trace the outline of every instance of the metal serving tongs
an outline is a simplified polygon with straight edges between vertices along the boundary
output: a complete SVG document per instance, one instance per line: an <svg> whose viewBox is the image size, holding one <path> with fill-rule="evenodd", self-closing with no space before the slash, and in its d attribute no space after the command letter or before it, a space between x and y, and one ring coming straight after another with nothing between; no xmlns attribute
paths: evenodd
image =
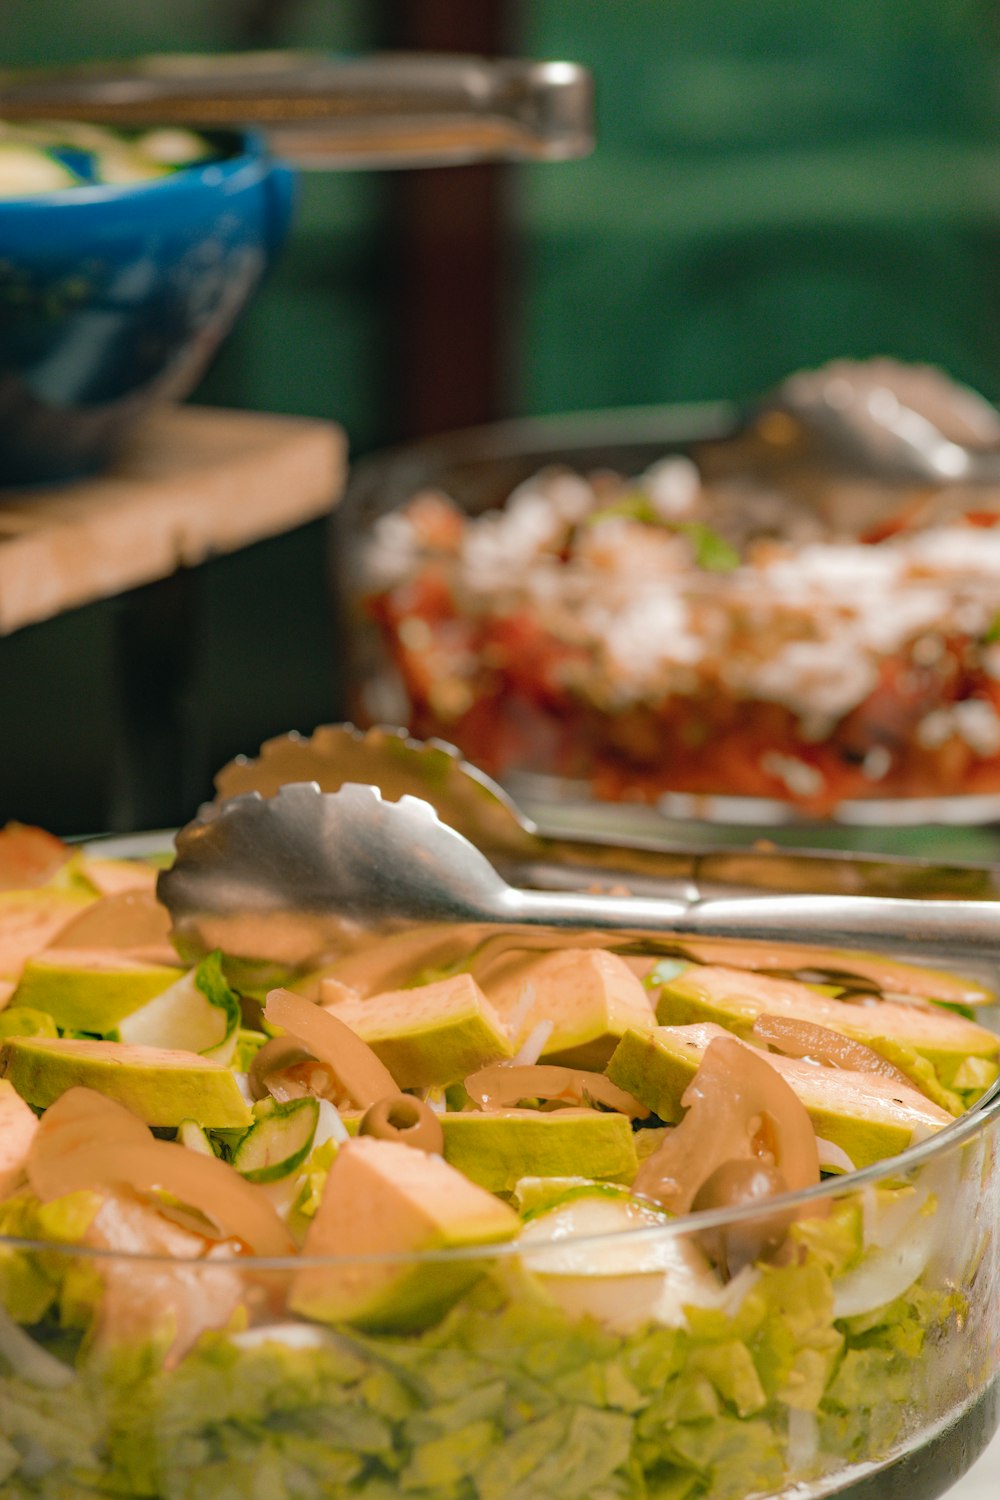
<svg viewBox="0 0 1000 1500"><path fill-rule="evenodd" d="M820 943L954 961L955 952L992 963L1000 961L1000 905L986 901L815 894L704 895L696 886L679 886L674 894L593 894L563 889L528 889L508 884L486 856L454 828L445 825L429 802L407 795L388 801L375 785L346 782L336 792L325 792L312 780L285 783L269 798L255 790L210 807L178 834L174 866L159 877L159 897L171 914L175 939L188 958L217 948L259 970L268 969L270 978L392 937L407 925L482 933L499 926L523 930L612 932L653 952L680 936Z"/></svg>
<svg viewBox="0 0 1000 1500"><path fill-rule="evenodd" d="M303 168L392 167L451 164L483 160L562 160L586 155L593 147L593 90L588 70L570 62L423 54L388 54L342 58L294 51L223 55L154 55L119 64L89 64L67 69L0 73L0 120L21 121L56 118L121 127L180 124L203 128L255 127L264 132L275 153Z"/></svg>
<svg viewBox="0 0 1000 1500"><path fill-rule="evenodd" d="M158 896L172 916L174 935L187 957L219 949L239 958L276 960L297 967L391 935L407 924L591 930L652 939L687 936L835 945L952 961L957 951L993 963L1000 961L1000 903L802 894L700 898L524 889L509 885L479 850L439 819L431 804L410 796L387 802L375 786L349 783L330 794L307 782L286 785L271 800L254 793L230 801L208 820L197 819L178 834L174 865L158 877Z"/></svg>
<svg viewBox="0 0 1000 1500"><path fill-rule="evenodd" d="M287 783L313 781L324 791L336 791L346 782L373 783L392 801L408 794L430 802L442 820L479 848L510 880L531 885L583 885L627 880L634 889L651 881L659 892L668 888L699 895L767 890L795 892L805 889L832 894L1000 899L1000 878L991 866L945 864L895 856L866 856L845 852L753 847L695 849L670 841L652 816L646 832L603 831L585 834L549 831L524 813L502 787L443 740L419 740L400 727L378 726L364 730L347 723L321 726L309 737L292 732L264 742L256 757L239 756L221 769L215 778L216 806L252 791L270 798Z"/></svg>

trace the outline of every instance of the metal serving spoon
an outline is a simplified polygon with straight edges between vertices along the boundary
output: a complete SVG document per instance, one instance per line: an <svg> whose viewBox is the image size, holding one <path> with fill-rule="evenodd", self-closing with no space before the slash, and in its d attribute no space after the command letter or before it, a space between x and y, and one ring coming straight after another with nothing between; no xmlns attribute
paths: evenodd
<svg viewBox="0 0 1000 1500"><path fill-rule="evenodd" d="M370 785L346 784L336 793L323 793L313 782L284 785L271 800L254 793L233 799L178 833L176 863L158 877L158 896L172 916L175 940L188 958L220 948L228 955L277 971L304 967L414 924L598 930L665 941L676 935L803 941L953 960L957 947L972 958L1000 961L1000 904L821 895L770 895L706 900L520 889L507 884L480 851L441 821L429 803L407 796L391 803Z"/></svg>
<svg viewBox="0 0 1000 1500"><path fill-rule="evenodd" d="M886 358L866 361L839 361L788 377L762 405L763 435L769 409L785 413L804 431L816 458L832 473L864 474L892 483L938 486L963 483L981 485L1000 483L1000 413L978 394L928 366L906 365Z"/></svg>

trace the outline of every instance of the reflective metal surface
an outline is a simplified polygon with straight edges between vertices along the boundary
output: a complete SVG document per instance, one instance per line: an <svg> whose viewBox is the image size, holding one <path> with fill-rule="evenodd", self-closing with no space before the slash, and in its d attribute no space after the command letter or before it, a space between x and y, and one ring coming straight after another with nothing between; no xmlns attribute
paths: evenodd
<svg viewBox="0 0 1000 1500"><path fill-rule="evenodd" d="M218 948L238 958L301 966L406 926L446 924L559 930L587 928L658 946L677 934L834 944L948 960L958 947L982 961L1000 961L1000 906L989 902L814 894L706 895L694 884L680 884L675 894L582 894L574 890L533 890L509 885L476 847L439 819L431 804L409 796L386 802L375 786L346 783L338 792L324 793L312 782L285 785L269 800L254 792L212 809L178 833L176 863L159 877L158 894L172 915L175 936L188 957Z"/></svg>
<svg viewBox="0 0 1000 1500"><path fill-rule="evenodd" d="M778 389L778 403L809 432L817 453L831 472L869 473L892 483L937 485L955 483L996 484L1000 478L1000 416L984 399L929 367L903 365L887 358L864 361L836 361L820 369L793 375Z"/></svg>
<svg viewBox="0 0 1000 1500"><path fill-rule="evenodd" d="M637 810L612 804L588 808L586 834L569 829L558 832L528 816L506 791L442 740L420 741L401 728L382 726L363 731L350 724L322 726L309 737L289 733L266 742L255 757L239 757L221 769L215 780L218 802L256 790L268 798L288 782L313 781L330 793L351 781L375 784L392 801L409 794L430 801L443 821L472 841L513 883L545 887L581 887L618 875L638 891L651 881L650 895L697 887L702 895L758 890L991 899L1000 895L1000 881L994 867L834 852L824 853L760 847L707 848L680 839L648 809Z"/></svg>
<svg viewBox="0 0 1000 1500"><path fill-rule="evenodd" d="M584 156L593 148L592 83L587 70L575 64L514 59L490 61L478 57L392 54L340 59L298 52L252 54L152 56L121 64L91 65L53 72L9 73L0 77L0 116L10 121L63 118L123 127L180 123L206 128L256 126L266 132L273 151L302 167L397 167L462 163L480 160L561 160Z"/></svg>

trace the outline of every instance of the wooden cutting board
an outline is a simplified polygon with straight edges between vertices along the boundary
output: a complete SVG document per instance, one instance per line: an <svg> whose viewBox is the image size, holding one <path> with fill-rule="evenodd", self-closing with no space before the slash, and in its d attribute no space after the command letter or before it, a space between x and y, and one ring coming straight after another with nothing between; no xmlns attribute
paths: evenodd
<svg viewBox="0 0 1000 1500"><path fill-rule="evenodd" d="M114 467L97 478L52 488L0 491L0 635L196 565L215 554L233 551L321 516L339 500L345 478L347 442L337 424L313 419L182 405L149 417Z"/></svg>

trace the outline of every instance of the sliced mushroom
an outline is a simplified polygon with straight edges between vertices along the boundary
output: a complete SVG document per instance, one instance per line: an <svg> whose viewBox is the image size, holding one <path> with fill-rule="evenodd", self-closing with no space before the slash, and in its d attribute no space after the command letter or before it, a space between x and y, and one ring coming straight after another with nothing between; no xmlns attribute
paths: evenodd
<svg viewBox="0 0 1000 1500"><path fill-rule="evenodd" d="M516 1106L521 1100L539 1098L566 1105L599 1104L634 1118L646 1117L650 1112L648 1108L600 1073L549 1064L515 1065L495 1063L476 1071L465 1078L465 1088L470 1098L482 1110L501 1109Z"/></svg>
<svg viewBox="0 0 1000 1500"><path fill-rule="evenodd" d="M790 1017L761 1014L754 1023L753 1032L755 1038L787 1056L811 1059L822 1064L852 1071L879 1075L898 1085L911 1089L919 1085L891 1062L865 1044L824 1026Z"/></svg>
<svg viewBox="0 0 1000 1500"><path fill-rule="evenodd" d="M265 1194L242 1178L231 1166L215 1157L203 1156L175 1143L153 1138L149 1128L118 1104L82 1088L71 1089L50 1107L36 1132L26 1166L31 1188L44 1203L82 1189L135 1192L159 1205L163 1195L204 1216L206 1223L215 1225L220 1239L236 1238L255 1254L281 1256L295 1250L290 1234Z"/></svg>
<svg viewBox="0 0 1000 1500"><path fill-rule="evenodd" d="M327 1065L345 1102L364 1110L388 1095L398 1095L399 1088L389 1071L365 1042L346 1024L314 1003L286 989L269 991L264 1012L268 1022L281 1027L310 1052L315 1061Z"/></svg>

